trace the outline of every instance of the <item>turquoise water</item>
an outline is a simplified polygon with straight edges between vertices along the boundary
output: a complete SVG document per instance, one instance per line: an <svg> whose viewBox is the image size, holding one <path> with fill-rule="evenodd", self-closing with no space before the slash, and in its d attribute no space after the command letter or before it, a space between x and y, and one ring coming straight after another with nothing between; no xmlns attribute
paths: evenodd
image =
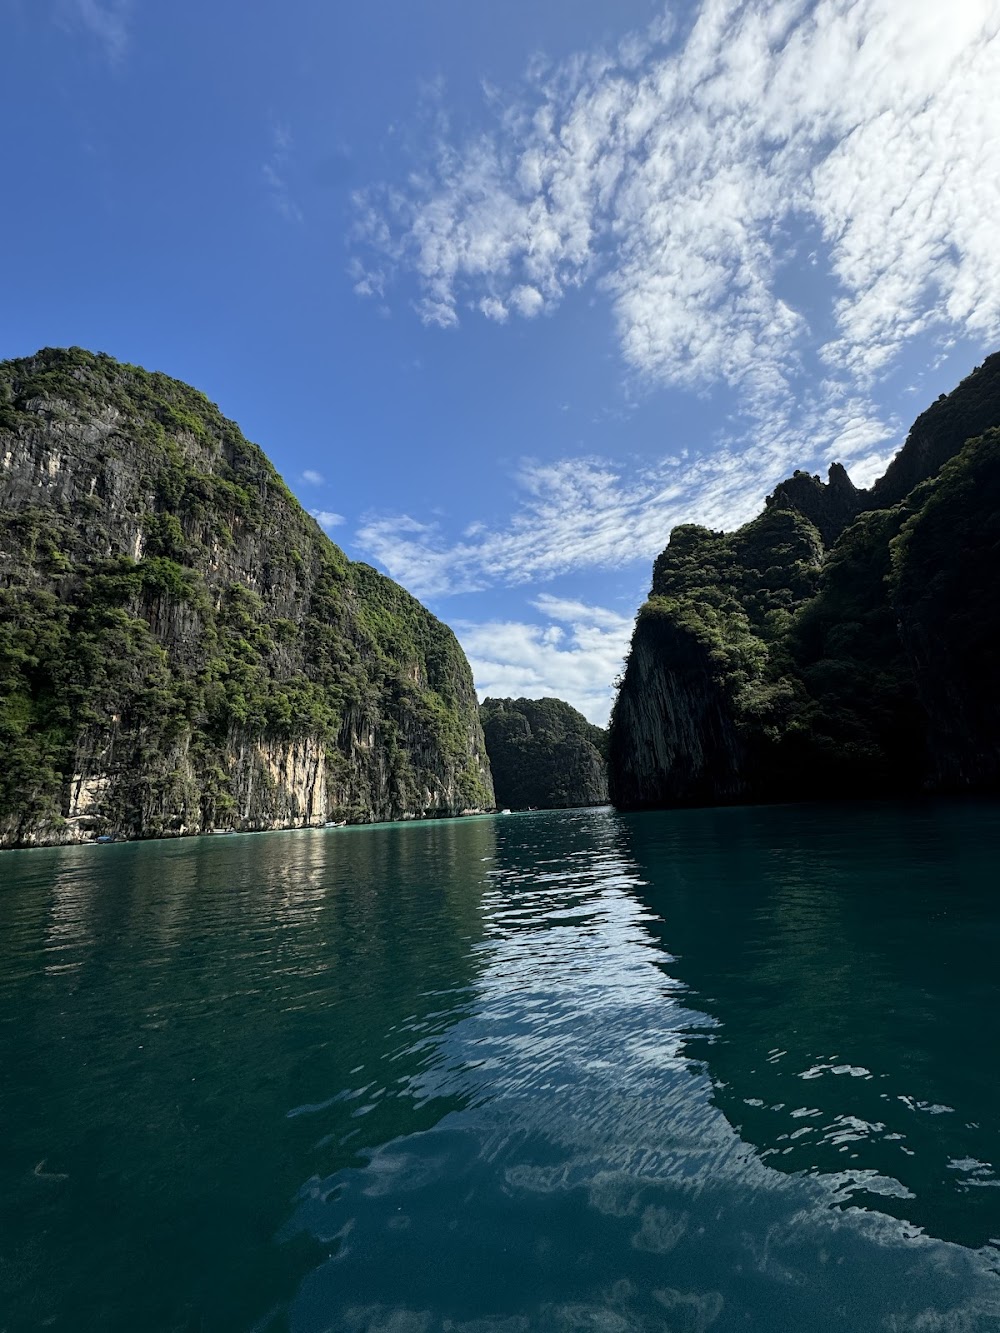
<svg viewBox="0 0 1000 1333"><path fill-rule="evenodd" d="M624 817L602 810L6 854L0 857L0 1333L34 1329L214 1333L245 1330L513 1333L536 1329L605 1331L862 1330L969 1333L1000 1328L1000 1093L997 1079L1000 808L982 803L723 809Z"/></svg>

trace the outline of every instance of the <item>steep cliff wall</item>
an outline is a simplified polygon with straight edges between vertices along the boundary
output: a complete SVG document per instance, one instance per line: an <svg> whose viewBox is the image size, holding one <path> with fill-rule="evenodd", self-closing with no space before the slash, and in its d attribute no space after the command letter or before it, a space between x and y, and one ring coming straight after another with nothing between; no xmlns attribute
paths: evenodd
<svg viewBox="0 0 1000 1333"><path fill-rule="evenodd" d="M0 845L81 840L104 834L135 837L223 828L262 828L452 812L493 803L491 779L469 667L452 633L403 590L367 566L350 562L295 501L262 452L197 391L165 377L72 348L0 364Z"/></svg>
<svg viewBox="0 0 1000 1333"><path fill-rule="evenodd" d="M925 736L929 779L934 786L954 791L1000 786L1000 465L1000 430L994 429L967 443L957 456L945 464L935 481L919 487L909 496L909 513L891 547L890 601L927 724Z"/></svg>
<svg viewBox="0 0 1000 1333"><path fill-rule="evenodd" d="M676 621L669 607L653 599L640 612L625 677L618 695L609 751L610 795L615 804L626 809L672 805L723 803L740 799L746 790L745 745L730 710L724 674L704 636Z"/></svg>
<svg viewBox="0 0 1000 1333"><path fill-rule="evenodd" d="M920 417L884 478L868 492L857 491L835 464L827 484L801 471L777 487L760 518L734 533L714 533L688 525L676 529L654 567L652 595L640 613L611 724L611 795L623 809L680 804L989 787L1000 784L1000 703L995 689L1000 649L1000 431L1000 378L1000 353Z"/></svg>
<svg viewBox="0 0 1000 1333"><path fill-rule="evenodd" d="M497 804L512 809L541 808L561 808L605 804L608 800L606 756L607 733L589 722L583 715L563 701L554 698L532 699L485 699L480 710L494 781Z"/></svg>

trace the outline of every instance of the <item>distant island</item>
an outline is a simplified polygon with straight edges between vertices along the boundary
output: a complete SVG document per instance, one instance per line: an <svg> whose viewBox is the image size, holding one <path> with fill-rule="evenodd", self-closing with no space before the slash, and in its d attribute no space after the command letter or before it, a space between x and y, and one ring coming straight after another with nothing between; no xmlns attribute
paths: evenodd
<svg viewBox="0 0 1000 1333"><path fill-rule="evenodd" d="M760 517L732 533L690 525L676 527L654 566L651 593L640 612L609 728L611 799L622 809L749 801L995 790L1000 783L1000 354L996 354L919 417L886 473L869 491L855 490L842 466L831 466L828 482L800 471L776 488Z"/></svg>
<svg viewBox="0 0 1000 1333"><path fill-rule="evenodd" d="M481 718L492 771L497 804L511 809L560 808L605 804L608 800L606 760L607 732L591 723L573 707L557 698L509 699L486 698L481 705Z"/></svg>
<svg viewBox="0 0 1000 1333"><path fill-rule="evenodd" d="M0 846L9 846L444 815L493 807L494 796L471 671L454 634L402 588L366 565L349 561L302 509L264 455L198 391L173 379L76 348L0 363Z"/></svg>

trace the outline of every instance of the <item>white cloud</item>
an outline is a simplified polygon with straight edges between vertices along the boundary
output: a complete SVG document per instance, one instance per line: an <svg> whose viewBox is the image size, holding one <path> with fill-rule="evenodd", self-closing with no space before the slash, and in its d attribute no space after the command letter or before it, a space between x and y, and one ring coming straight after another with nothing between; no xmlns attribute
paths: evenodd
<svg viewBox="0 0 1000 1333"><path fill-rule="evenodd" d="M329 531L333 528L346 522L344 516L334 512L314 508L309 511L324 530Z"/></svg>
<svg viewBox="0 0 1000 1333"><path fill-rule="evenodd" d="M301 479L304 483L315 486L319 486L325 484L325 477L318 471L311 469L306 469L301 474Z"/></svg>
<svg viewBox="0 0 1000 1333"><path fill-rule="evenodd" d="M113 64L119 63L125 56L129 42L128 19L131 0L71 0L70 8L76 21L92 34L103 47L108 60Z"/></svg>
<svg viewBox="0 0 1000 1333"><path fill-rule="evenodd" d="M511 302L513 307L518 313L527 318L532 318L544 308L544 299L541 293L535 288L529 285L520 285L511 294Z"/></svg>
<svg viewBox="0 0 1000 1333"><path fill-rule="evenodd" d="M458 622L454 627L471 665L480 697L557 697L569 703L598 725L606 725L613 697L612 681L622 668L635 619L609 609L543 595L531 602L545 622L497 621L483 623Z"/></svg>
<svg viewBox="0 0 1000 1333"><path fill-rule="evenodd" d="M835 459L844 462L858 484L867 484L882 471L892 452L890 427L867 415L863 401L842 400L830 407L802 404L802 429L777 419L765 437L750 436L721 445L712 453L673 456L647 466L629 459L571 458L545 463L525 460L515 479L517 488L513 513L505 523L492 527L477 521L466 526L460 539L450 541L437 523L424 523L408 515L367 515L355 537L360 547L419 597L480 590L492 584L517 585L580 570L616 569L637 561L649 562L663 549L674 524L694 521L717 529L732 528L759 513L764 496L797 466L821 466ZM811 457L802 458L806 439Z"/></svg>
<svg viewBox="0 0 1000 1333"><path fill-rule="evenodd" d="M495 322L504 323L508 317L508 309L503 303L494 297L485 297L479 302L479 307L484 315Z"/></svg>
<svg viewBox="0 0 1000 1333"><path fill-rule="evenodd" d="M466 307L492 318L531 317L556 305L569 289L596 278L609 297L625 362L645 376L686 387L725 380L761 409L786 396L806 345L820 346L831 373L853 384L879 374L908 339L925 330L970 332L990 339L1000 334L1000 250L994 240L1000 198L1000 13L994 0L909 0L774 0L767 4L703 0L685 38L666 51L667 25L625 39L615 55L598 52L546 68L538 61L513 99L494 99L495 129L462 144L449 140L446 119L434 159L401 185L358 195L359 226L375 276L360 280L381 291L392 272L411 271L421 290L416 306L426 323L453 327ZM811 269L818 262L830 278L827 308L819 316L793 306L780 279L789 262ZM825 248L797 258L788 236L804 225L819 230Z"/></svg>

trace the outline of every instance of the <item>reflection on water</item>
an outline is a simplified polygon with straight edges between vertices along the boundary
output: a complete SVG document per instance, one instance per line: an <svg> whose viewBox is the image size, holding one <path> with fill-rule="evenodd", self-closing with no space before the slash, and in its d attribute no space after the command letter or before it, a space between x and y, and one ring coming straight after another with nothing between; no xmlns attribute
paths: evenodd
<svg viewBox="0 0 1000 1333"><path fill-rule="evenodd" d="M569 815L502 827L492 892L484 898L486 965L476 979L473 1010L449 1031L429 1078L466 1104L430 1131L376 1148L365 1163L314 1183L289 1225L328 1239L332 1256L304 1282L292 1310L292 1330L412 1328L513 1329L603 1327L619 1329L993 1329L1000 1314L995 1258L940 1241L891 1216L910 1190L870 1162L835 1160L823 1166L807 1153L775 1172L770 1155L788 1145L783 1121L777 1140L745 1138L735 1131L731 1112L760 1090L754 1055L740 1061L741 1007L758 999L753 980L736 976L712 1002L691 990L684 963L664 948L674 942L672 907L687 911L689 934L676 935L715 981L726 980L728 953L753 956L760 942L745 927L760 906L744 896L760 891L773 915L782 913L781 836L794 846L798 834L783 813L724 812L749 821L742 831L657 815L623 821L607 813ZM769 1020L758 1012L759 1028L792 1039L802 1014L787 987L808 986L811 931L825 941L816 965L815 1011L828 1013L831 978L823 958L846 948L834 903L795 904L780 927L768 921L766 983L782 995ZM983 1080L976 1103L985 1112L994 1089ZM725 892L738 898L736 917L727 922ZM842 957L832 973L849 971L860 963ZM808 879L814 897L824 890L822 874ZM721 967L703 963L718 945Z"/></svg>
<svg viewBox="0 0 1000 1333"><path fill-rule="evenodd" d="M663 917L658 932L680 956L673 970L722 1024L707 1055L718 1104L744 1138L758 1145L768 1163L788 1172L855 1173L854 1200L916 1223L936 1236L979 1247L1000 1236L1000 1099L993 1062L1000 924L995 866L1000 848L1000 818L995 806L946 805L695 811L678 826L667 820L633 820L627 830L631 852L647 869L646 901ZM728 849L721 861L712 858L711 847Z"/></svg>
<svg viewBox="0 0 1000 1333"><path fill-rule="evenodd" d="M413 1096L410 1086L434 1056L435 1036L468 1002L482 924L479 896L495 847L493 822L468 821L409 830L313 832L17 853L0 861L0 1329L243 1330L290 1291L323 1246L273 1242L303 1179L355 1162L358 1148L434 1122L457 1103ZM325 1107L311 1115L289 1115L296 1107Z"/></svg>
<svg viewBox="0 0 1000 1333"><path fill-rule="evenodd" d="M985 1332L1000 1321L1000 1207L993 966L999 941L992 875L1000 822L990 806L684 812L621 818L609 811L580 811L423 825L18 854L0 861L0 1258L0 1330L462 1330L869 1330Z"/></svg>

